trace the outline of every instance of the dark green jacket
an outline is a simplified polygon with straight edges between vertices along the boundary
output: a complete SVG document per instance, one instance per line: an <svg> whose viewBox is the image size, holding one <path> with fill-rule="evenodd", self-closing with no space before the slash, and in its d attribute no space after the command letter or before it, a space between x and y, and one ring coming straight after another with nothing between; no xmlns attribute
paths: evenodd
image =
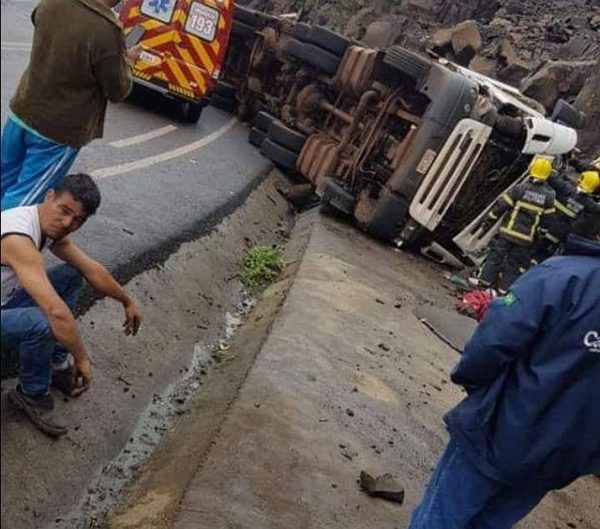
<svg viewBox="0 0 600 529"><path fill-rule="evenodd" d="M10 105L11 110L24 122L42 135L58 143L81 147L95 138L102 137L107 101L118 102L126 98L132 87L131 73L126 54L126 47L121 24L110 9L96 0L42 0L32 14L32 21L35 27L30 62L21 79Z"/></svg>

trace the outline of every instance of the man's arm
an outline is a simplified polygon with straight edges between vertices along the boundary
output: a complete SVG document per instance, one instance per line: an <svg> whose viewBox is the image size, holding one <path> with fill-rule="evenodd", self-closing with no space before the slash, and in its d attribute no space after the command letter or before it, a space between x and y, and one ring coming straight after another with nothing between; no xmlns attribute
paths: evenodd
<svg viewBox="0 0 600 529"><path fill-rule="evenodd" d="M508 209L514 207L515 201L516 188L513 187L508 191L502 194L495 203L485 219L483 225L486 230L490 228Z"/></svg>
<svg viewBox="0 0 600 529"><path fill-rule="evenodd" d="M548 272L544 267L536 267L516 283L507 295L494 301L485 317L464 349L461 360L451 373L452 382L469 388L488 386L504 372L508 364L515 362L517 358L527 353L531 345L542 330L546 309L543 299L547 279L543 276Z"/></svg>
<svg viewBox="0 0 600 529"><path fill-rule="evenodd" d="M21 285L31 296L48 319L51 330L54 336L73 356L78 367L84 364L88 365L87 372L81 372L85 377L89 379L89 363L87 353L77 327L74 317L66 304L54 289L46 273L45 264L43 257L30 238L24 235L13 234L3 237L1 243L1 249L4 263L10 266L16 275Z"/></svg>
<svg viewBox="0 0 600 529"><path fill-rule="evenodd" d="M83 275L89 284L100 293L116 300L123 304L125 310L126 316L124 327L127 334L136 334L141 322L141 314L135 302L111 275L106 268L86 254L69 236L53 244L50 249L56 256L79 270Z"/></svg>

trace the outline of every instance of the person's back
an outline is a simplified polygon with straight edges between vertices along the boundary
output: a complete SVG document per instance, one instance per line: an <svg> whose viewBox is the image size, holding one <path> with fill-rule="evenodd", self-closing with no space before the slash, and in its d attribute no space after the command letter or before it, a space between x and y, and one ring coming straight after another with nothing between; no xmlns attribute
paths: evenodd
<svg viewBox="0 0 600 529"><path fill-rule="evenodd" d="M44 136L56 142L76 146L82 146L102 134L106 100L119 101L125 98L131 89L131 79L125 59L126 55L125 42L117 19L107 6L96 0L42 0L33 13L32 18L35 28L30 63L22 78L10 105L12 111L23 121Z"/></svg>
<svg viewBox="0 0 600 529"><path fill-rule="evenodd" d="M516 186L507 193L512 200L511 212L505 216L500 229L500 234L515 244L527 245L532 243L541 220L548 210L553 209L555 194L552 188L545 181L530 179Z"/></svg>
<svg viewBox="0 0 600 529"><path fill-rule="evenodd" d="M560 488L580 475L600 472L600 368L600 245L570 237L565 255L552 258L537 266L512 286L509 300L514 300L514 305L498 308L487 316L477 333L465 349L463 359L453 374L453 381L459 384L481 386L487 376L491 384L475 391L446 417L451 433L472 449L467 456L485 473L505 483L547 489ZM480 365L478 355L483 346L487 348L488 360L493 367Z"/></svg>
<svg viewBox="0 0 600 529"><path fill-rule="evenodd" d="M451 437L435 469L422 501L414 510L409 529L465 529L480 528L509 529L530 512L550 490L561 488L583 475L600 473L600 242L569 236L565 248L565 255L552 258L533 268L512 285L508 294L492 303L483 321L465 347L460 361L451 374L452 381L466 388L468 396L444 417Z"/></svg>
<svg viewBox="0 0 600 529"><path fill-rule="evenodd" d="M126 50L122 26L111 8L118 0L41 0L31 17L35 29L30 61L13 96L2 136L1 184L0 188L1 210L40 203L48 190L52 188L67 174L81 147L102 136L107 101L119 102L125 99L132 88L131 61L135 61L142 49L138 46Z"/></svg>

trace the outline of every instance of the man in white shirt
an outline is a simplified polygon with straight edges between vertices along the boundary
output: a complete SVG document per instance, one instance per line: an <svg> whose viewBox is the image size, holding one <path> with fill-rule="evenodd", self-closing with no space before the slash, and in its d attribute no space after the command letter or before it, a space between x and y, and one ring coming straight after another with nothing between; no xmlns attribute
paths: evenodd
<svg viewBox="0 0 600 529"><path fill-rule="evenodd" d="M91 365L73 314L83 278L100 293L122 303L125 313L124 329L126 334L136 334L141 321L141 314L135 302L104 267L81 250L69 235L82 226L89 216L94 214L100 202L99 189L88 174L67 175L54 189L48 191L42 204L14 208L1 212L1 332L2 350L18 349L19 355L19 385L8 393L9 402L26 413L35 425L49 435L57 437L67 432L67 428L55 414L53 400L49 392L51 384L71 396L77 396L87 389L91 380ZM48 242L48 249L65 263L47 271L42 251ZM73 357L74 365L69 367L68 353Z"/></svg>

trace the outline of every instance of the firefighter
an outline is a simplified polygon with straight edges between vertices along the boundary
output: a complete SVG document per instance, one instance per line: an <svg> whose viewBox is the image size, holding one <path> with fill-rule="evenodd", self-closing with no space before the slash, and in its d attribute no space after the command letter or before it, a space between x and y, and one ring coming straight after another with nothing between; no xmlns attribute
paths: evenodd
<svg viewBox="0 0 600 529"><path fill-rule="evenodd" d="M577 235L591 239L597 238L600 233L600 169L596 169L583 172L580 177L577 188L578 193L577 200L582 203L583 208L577 217L573 222L571 228L571 232Z"/></svg>
<svg viewBox="0 0 600 529"><path fill-rule="evenodd" d="M508 288L528 267L540 222L544 216L554 213L555 191L546 183L552 171L552 164L547 158L535 158L530 167L528 180L516 185L502 195L496 202L483 225L484 230L488 230L505 213L499 232L492 239L487 257L479 276L480 283L484 286L497 286L500 292L505 292Z"/></svg>
<svg viewBox="0 0 600 529"><path fill-rule="evenodd" d="M591 220L600 213L600 205L593 195L600 190L600 180L598 170L582 172L576 185L567 177L560 177L554 176L548 180L556 195L555 202L555 213L544 218L540 226L539 237L530 264L535 265L553 255L569 233L574 232L587 237L593 237L593 233L589 232L595 224Z"/></svg>

